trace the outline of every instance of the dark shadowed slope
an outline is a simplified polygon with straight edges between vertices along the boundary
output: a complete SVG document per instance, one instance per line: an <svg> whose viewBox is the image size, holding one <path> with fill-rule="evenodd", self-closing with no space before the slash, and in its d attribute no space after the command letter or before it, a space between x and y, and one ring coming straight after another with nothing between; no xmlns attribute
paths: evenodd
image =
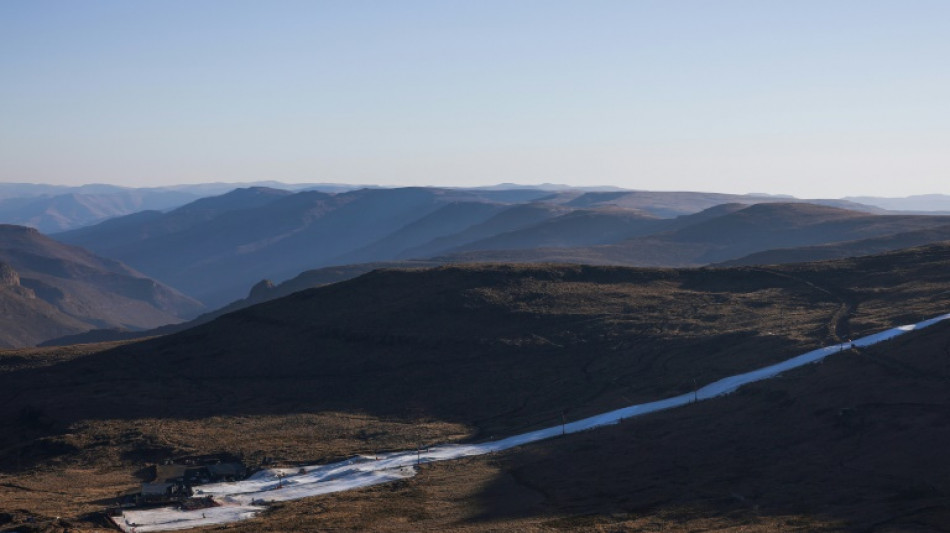
<svg viewBox="0 0 950 533"><path fill-rule="evenodd" d="M24 331L29 328L33 333L15 335L16 341L8 340L7 345L30 345L55 337L100 327L152 328L196 315L202 307L199 303L117 262L99 257L83 249L62 244L42 235L34 229L17 226L0 225L0 260L16 273L17 282L8 286L5 295L23 309L30 308L30 314L5 314L4 327L10 330Z"/></svg>
<svg viewBox="0 0 950 533"><path fill-rule="evenodd" d="M377 271L352 280L297 293L224 316L197 328L140 344L81 364L115 386L114 394L143 385L130 373L146 364L150 380L201 379L205 385L174 400L175 412L204 417L215 412L269 411L304 405L322 409L357 409L397 415L414 409L483 427L514 430L544 423L560 408L579 415L632 402L621 399L652 398L688 390L694 378L705 381L779 360L802 349L937 314L950 302L950 247L932 247L845 261L763 269L644 270L612 267L554 266L469 266L407 271ZM106 396L79 406L56 406L56 417L64 420L79 416L123 416L159 408L145 395L114 406ZM77 370L64 367L65 390L97 385L73 380ZM221 386L233 401L222 403L198 401ZM31 393L25 391L19 401L28 402Z"/></svg>
<svg viewBox="0 0 950 533"><path fill-rule="evenodd" d="M299 291L348 280L378 269L416 269L443 266L443 263L427 261L394 261L392 262L377 262L327 267L306 271L293 278L277 284L265 279L260 281L251 288L247 296L215 310L202 314L187 322L172 324L149 330L131 331L120 329L98 329L78 334L74 334L53 338L38 345L40 346L63 346L81 343L90 343L137 339L180 332L211 321L221 316L250 306L286 296Z"/></svg>

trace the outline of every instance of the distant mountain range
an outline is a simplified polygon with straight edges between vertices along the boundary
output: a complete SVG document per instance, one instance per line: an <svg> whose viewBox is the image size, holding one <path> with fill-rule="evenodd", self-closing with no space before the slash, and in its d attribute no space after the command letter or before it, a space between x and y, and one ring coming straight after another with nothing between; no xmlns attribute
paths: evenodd
<svg viewBox="0 0 950 533"><path fill-rule="evenodd" d="M0 183L0 223L5 223L33 227L45 233L57 232L87 226L112 218L147 210L168 210L207 196L220 195L237 188L239 184L227 183L217 183L147 188L130 188L107 185L86 185L74 187L19 183ZM275 182L259 182L257 186L276 185L283 189L308 189L338 192L352 189L352 186L329 184L286 185Z"/></svg>
<svg viewBox="0 0 950 533"><path fill-rule="evenodd" d="M33 227L45 233L56 232L89 225L114 217L146 210L162 210L176 207L195 200L198 196L188 193L173 191L123 191L114 193L96 194L71 193L52 196L23 197L0 199L0 219L6 223Z"/></svg>
<svg viewBox="0 0 950 533"><path fill-rule="evenodd" d="M943 240L944 233L932 230L950 224L950 216L908 215L877 215L812 204L797 203L791 204L774 203L753 205L727 204L693 215L671 220L657 226L658 231L603 246L528 248L501 250L462 251L435 258L449 262L560 262L652 266L697 266L733 260L768 250L804 247L869 239L878 239L867 249L875 253ZM813 253L799 252L795 261L808 261L842 256L811 249Z"/></svg>
<svg viewBox="0 0 950 533"><path fill-rule="evenodd" d="M943 225L934 227L885 235L877 237L810 246L775 249L754 253L747 256L719 263L715 266L730 266L796 263L872 255L894 250L940 242L950 241L950 225Z"/></svg>
<svg viewBox="0 0 950 533"><path fill-rule="evenodd" d="M846 197L844 200L875 206L894 211L904 211L927 212L950 214L950 195L940 194L928 194L926 195L917 195L900 198L890 198L859 196L853 197Z"/></svg>
<svg viewBox="0 0 950 533"><path fill-rule="evenodd" d="M882 208L867 204L861 204L847 200L825 199L800 200L793 197L768 195L741 195L680 191L665 192L661 191L617 191L615 192L591 192L576 197L565 204L574 207L592 207L608 205L642 210L661 217L672 217L695 213L719 205L730 203L752 204L759 203L777 203L802 202L880 214L886 212Z"/></svg>
<svg viewBox="0 0 950 533"><path fill-rule="evenodd" d="M71 194L94 195L103 195L134 192L141 194L176 192L190 195L195 198L223 194L240 187L264 187L288 190L322 190L328 192L336 192L360 188L360 186L342 184L324 183L289 184L275 181L258 181L249 183L219 182L149 187L129 187L106 184L90 184L75 186L23 183L0 183L0 199L52 196Z"/></svg>
<svg viewBox="0 0 950 533"><path fill-rule="evenodd" d="M168 210L203 197L225 194L237 188L262 187L292 191L317 191L331 193L340 193L368 187L348 184L328 183L304 183L290 184L274 181L258 181L248 183L222 182L138 188L101 184L69 186L23 183L0 183L0 222L34 227L46 233L70 230L94 224L107 219L146 210ZM789 195L752 194L737 195L682 191L637 191L608 186L575 187L561 184L524 185L504 183L458 190L475 191L488 199L494 192L506 198L502 201L523 203L542 199L575 207L593 207L607 205L643 210L665 218L691 213L716 205L730 202L753 203L772 201L798 201ZM874 209L937 214L950 214L950 195L930 194L896 198L857 196L833 200L812 200L813 203L860 210Z"/></svg>
<svg viewBox="0 0 950 533"><path fill-rule="evenodd" d="M203 309L200 303L115 261L99 257L83 249L62 244L42 235L36 229L0 224L0 304L4 319L0 324L0 347L30 346L52 338L100 328L147 329L193 317Z"/></svg>
<svg viewBox="0 0 950 533"><path fill-rule="evenodd" d="M213 306L220 306L245 295L249 287L263 278L285 279L309 268L333 264L336 257L355 251L380 239L443 205L462 199L478 199L474 194L437 189L366 189L333 195L316 191L308 191L291 194L273 189L240 189L219 197L208 198L167 213L141 213L108 221L102 224L56 235L59 240L88 248L102 255L119 259Z"/></svg>
<svg viewBox="0 0 950 533"><path fill-rule="evenodd" d="M605 191L552 191L537 189L450 189L428 188L364 189L335 193L311 190L295 192L267 187L253 187L199 200L167 212L145 211L55 235L57 239L121 261L214 307L219 307L246 296L249 288L264 278L279 282L311 269L337 265L437 258L441 262L539 262L552 261L651 266L689 266L725 261L774 248L810 246L922 230L950 223L950 219L930 216L883 216L883 209L841 200L799 200L768 196L744 196L689 192Z"/></svg>

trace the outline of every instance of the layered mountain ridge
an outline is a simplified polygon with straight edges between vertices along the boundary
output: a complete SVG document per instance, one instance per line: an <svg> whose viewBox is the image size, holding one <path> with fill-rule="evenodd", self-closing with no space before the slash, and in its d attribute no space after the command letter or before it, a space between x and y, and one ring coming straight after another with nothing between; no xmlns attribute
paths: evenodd
<svg viewBox="0 0 950 533"><path fill-rule="evenodd" d="M56 235L58 239L124 262L216 308L242 297L262 278L280 282L309 269L358 263L443 257L447 260L506 261L508 251L519 261L568 260L599 263L658 264L656 260L623 254L605 258L601 247L671 231L715 217L724 209L716 207L725 201L778 202L780 198L697 193L626 191L606 192L427 188L363 189L334 193L315 191L292 192L262 187L253 187L203 199L165 213L143 212ZM813 200L823 205L854 207L877 213L881 209L835 200ZM698 258L668 262L667 266L697 264ZM552 256L535 250L548 248L571 251ZM697 213L698 209L713 209L708 213Z"/></svg>

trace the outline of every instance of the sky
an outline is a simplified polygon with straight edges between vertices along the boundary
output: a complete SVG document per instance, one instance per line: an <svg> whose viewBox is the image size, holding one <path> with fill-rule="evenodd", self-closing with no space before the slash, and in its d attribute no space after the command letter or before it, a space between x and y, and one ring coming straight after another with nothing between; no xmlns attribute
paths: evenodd
<svg viewBox="0 0 950 533"><path fill-rule="evenodd" d="M610 185L635 189L790 194L802 197L950 193L950 31L950 3L945 0L476 0L309 0L303 1L181 0L5 0L0 3L0 182L148 186L219 181L333 182L354 184L468 186L513 182L527 184Z"/></svg>

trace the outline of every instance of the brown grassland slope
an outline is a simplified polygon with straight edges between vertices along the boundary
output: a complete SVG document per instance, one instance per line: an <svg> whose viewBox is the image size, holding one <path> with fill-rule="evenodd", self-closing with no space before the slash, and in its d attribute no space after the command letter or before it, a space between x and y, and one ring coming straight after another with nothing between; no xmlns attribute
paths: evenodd
<svg viewBox="0 0 950 533"><path fill-rule="evenodd" d="M233 313L186 332L98 351L57 348L0 355L0 505L13 522L69 516L68 527L95 529L77 517L103 507L111 495L138 482L134 474L146 464L174 454L233 451L254 462L265 455L286 462L315 461L429 443L507 435L622 406L678 394L715 379L776 362L816 346L937 315L950 309L950 246L933 246L866 258L782 267L684 270L550 265L517 266L481 265L406 271L377 271L349 281L301 292ZM835 359L719 400L491 457L429 466L413 481L353 493L286 504L240 529L264 530L517 528L611 530L642 527L751 527L762 530L850 528L878 510L885 526L898 514L944 513L946 461L935 451L945 447L946 355L921 346L946 342L946 327L917 335L906 349L899 342ZM904 356L919 351L924 360L913 362Z"/></svg>

